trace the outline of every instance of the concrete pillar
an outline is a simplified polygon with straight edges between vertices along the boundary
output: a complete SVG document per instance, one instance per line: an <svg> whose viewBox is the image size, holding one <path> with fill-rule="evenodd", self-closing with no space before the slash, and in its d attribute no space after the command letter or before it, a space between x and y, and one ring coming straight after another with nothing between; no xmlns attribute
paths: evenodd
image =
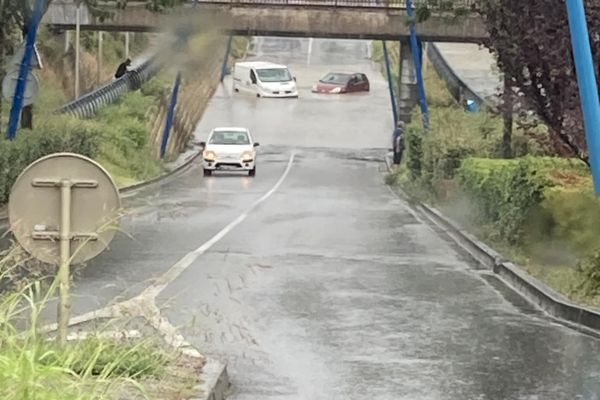
<svg viewBox="0 0 600 400"><path fill-rule="evenodd" d="M418 103L418 91L417 86L416 71L412 54L409 42L407 41L401 41L400 46L399 80L400 80L398 87L398 97L399 119L407 123L411 121L411 112Z"/></svg>

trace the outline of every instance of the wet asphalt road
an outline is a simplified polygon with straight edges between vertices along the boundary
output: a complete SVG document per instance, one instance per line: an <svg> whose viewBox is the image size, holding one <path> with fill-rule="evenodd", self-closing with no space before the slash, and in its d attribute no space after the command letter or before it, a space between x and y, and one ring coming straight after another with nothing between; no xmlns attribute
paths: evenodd
<svg viewBox="0 0 600 400"><path fill-rule="evenodd" d="M453 399L600 399L600 342L549 320L489 275L467 262L454 247L384 186L382 160L392 127L385 83L365 57L368 51L365 42L279 39L258 40L257 57L290 64L302 90L298 100L261 99L231 94L230 83L219 89L197 131L202 138L214 125L248 125L262 144L256 179L234 175L203 178L198 166L174 180L125 199L133 214L124 221L123 229L135 239L120 235L106 252L88 266L77 281L75 314L95 309L116 299L134 296L168 268L246 212L250 204L265 195L269 195L239 223L194 262L158 297L164 313L201 351L227 361L233 385L232 400ZM331 69L360 69L371 77L373 90L370 94L330 97L308 93L314 80Z"/></svg>

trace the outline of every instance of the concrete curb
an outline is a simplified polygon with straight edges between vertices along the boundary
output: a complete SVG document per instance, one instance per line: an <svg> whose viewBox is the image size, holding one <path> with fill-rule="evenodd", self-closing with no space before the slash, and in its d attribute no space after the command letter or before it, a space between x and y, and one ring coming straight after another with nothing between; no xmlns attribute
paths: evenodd
<svg viewBox="0 0 600 400"><path fill-rule="evenodd" d="M200 396L189 400L225 400L228 394L230 387L230 383L227 371L226 365L212 358L208 358L202 370L202 374L203 382L194 388L200 393Z"/></svg>
<svg viewBox="0 0 600 400"><path fill-rule="evenodd" d="M124 194L132 193L136 191L162 182L169 178L173 177L177 174L186 170L191 166L192 162L196 160L203 152L199 151L198 152L190 156L179 166L159 176L146 181L140 182L133 185L127 186L119 189L119 193ZM5 210L0 216L0 224L5 225L8 223L8 216Z"/></svg>
<svg viewBox="0 0 600 400"><path fill-rule="evenodd" d="M600 310L575 304L542 282L528 274L523 268L505 259L497 252L464 230L460 225L444 215L438 209L419 202L416 208L430 221L437 226L470 256L478 263L492 270L498 278L528 301L543 311L551 317L575 329L596 335L600 334ZM391 163L387 155L385 159L389 171L391 172Z"/></svg>
<svg viewBox="0 0 600 400"><path fill-rule="evenodd" d="M119 190L120 193L129 193L152 185L164 181L164 180L173 176L180 172L184 171L190 167L192 162L198 158L203 152L199 151L198 152L190 156L179 166L159 176L146 181L141 182L136 184L121 188Z"/></svg>

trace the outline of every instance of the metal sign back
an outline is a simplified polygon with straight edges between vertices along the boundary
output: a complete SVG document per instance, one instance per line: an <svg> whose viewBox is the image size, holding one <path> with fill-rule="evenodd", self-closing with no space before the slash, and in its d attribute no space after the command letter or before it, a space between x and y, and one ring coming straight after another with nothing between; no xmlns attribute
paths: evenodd
<svg viewBox="0 0 600 400"><path fill-rule="evenodd" d="M16 53L12 56L9 62L9 65L17 68L21 65L23 58L25 50L25 42L19 48ZM34 56L32 59L30 67L37 69L43 69L43 63L40 54L36 45L34 45Z"/></svg>
<svg viewBox="0 0 600 400"><path fill-rule="evenodd" d="M23 100L23 105L26 106L33 104L39 95L40 85L37 76L33 73L29 71L27 78L27 82ZM19 69L13 69L7 73L2 82L2 96L7 100L12 101L15 94L19 73Z"/></svg>
<svg viewBox="0 0 600 400"><path fill-rule="evenodd" d="M41 158L30 165L19 176L12 189L9 201L9 215L10 227L17 240L32 256L47 263L56 264L60 262L61 189L67 182L71 194L70 209L70 234L72 258L71 264L82 263L100 254L108 245L115 235L119 221L120 199L118 190L108 172L96 162L81 155L69 153L58 153Z"/></svg>

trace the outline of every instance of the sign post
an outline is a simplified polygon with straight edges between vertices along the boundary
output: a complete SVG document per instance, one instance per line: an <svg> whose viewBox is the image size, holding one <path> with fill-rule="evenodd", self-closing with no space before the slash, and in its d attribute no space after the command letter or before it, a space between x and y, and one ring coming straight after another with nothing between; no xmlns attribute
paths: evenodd
<svg viewBox="0 0 600 400"><path fill-rule="evenodd" d="M47 263L58 265L57 283L59 288L58 329L60 343L65 345L70 316L70 265L84 262L100 254L108 245L114 236L118 225L120 204L119 192L108 173L98 164L92 160L80 155L69 153L57 153L39 159L26 168L16 181L11 192L9 202L9 217L11 229L20 245L35 258Z"/></svg>

